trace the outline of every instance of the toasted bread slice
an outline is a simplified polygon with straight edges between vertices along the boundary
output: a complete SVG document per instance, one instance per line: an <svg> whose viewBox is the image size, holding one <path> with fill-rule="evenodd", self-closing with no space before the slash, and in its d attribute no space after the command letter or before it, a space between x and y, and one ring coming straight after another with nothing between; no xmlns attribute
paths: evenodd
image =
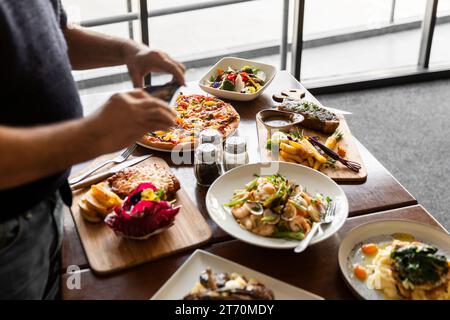
<svg viewBox="0 0 450 320"><path fill-rule="evenodd" d="M93 195L91 190L90 190L84 195L85 202L88 208L99 213L103 216L105 217L106 215L110 213L113 207L109 206L107 206L103 203L97 200Z"/></svg>
<svg viewBox="0 0 450 320"><path fill-rule="evenodd" d="M87 204L85 199L83 198L79 200L78 204L80 208L80 212L83 218L88 221L94 223L98 223L102 221L103 220L98 213L90 208Z"/></svg>

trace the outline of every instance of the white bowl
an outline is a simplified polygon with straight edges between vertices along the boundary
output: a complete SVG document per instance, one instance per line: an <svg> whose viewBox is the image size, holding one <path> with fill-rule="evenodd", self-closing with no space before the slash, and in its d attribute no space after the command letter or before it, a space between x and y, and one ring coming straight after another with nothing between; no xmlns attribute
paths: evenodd
<svg viewBox="0 0 450 320"><path fill-rule="evenodd" d="M274 66L250 60L231 57L224 57L213 66L199 81L199 86L206 92L221 98L239 101L249 101L255 99L260 96L272 81L277 71ZM245 66L248 66L258 68L266 73L266 80L264 86L254 93L243 93L224 90L213 88L205 84L210 78L212 76L216 77L218 68L225 70L229 67L235 69L239 69Z"/></svg>
<svg viewBox="0 0 450 320"><path fill-rule="evenodd" d="M312 194L321 193L325 196L330 196L337 204L335 217L331 223L326 225L322 225L323 232L315 235L312 239L310 244L314 244L322 241L328 238L337 232L343 225L348 215L348 201L341 187L328 177L321 173L308 167L292 163L274 161L274 162L248 164L231 170L220 177L211 185L206 196L206 205L208 213L214 222L225 231L234 237L248 243L258 246L277 249L293 249L301 242L297 240L285 239L260 236L242 228L234 218L229 208L223 206L230 201L233 193L236 189L242 189L249 182L254 179L254 173L263 176L278 173L303 186Z"/></svg>

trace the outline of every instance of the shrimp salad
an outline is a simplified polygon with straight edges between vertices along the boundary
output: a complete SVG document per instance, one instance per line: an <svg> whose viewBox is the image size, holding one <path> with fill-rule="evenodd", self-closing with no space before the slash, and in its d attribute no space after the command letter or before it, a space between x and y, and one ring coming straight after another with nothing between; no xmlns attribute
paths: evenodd
<svg viewBox="0 0 450 320"><path fill-rule="evenodd" d="M279 174L267 176L257 176L242 189L234 190L231 201L224 206L231 208L231 213L238 223L245 229L261 236L279 238L302 240L310 230L313 223L320 221L326 210L332 201L329 197L325 197L321 194L312 195L308 193L305 188L291 181Z"/></svg>

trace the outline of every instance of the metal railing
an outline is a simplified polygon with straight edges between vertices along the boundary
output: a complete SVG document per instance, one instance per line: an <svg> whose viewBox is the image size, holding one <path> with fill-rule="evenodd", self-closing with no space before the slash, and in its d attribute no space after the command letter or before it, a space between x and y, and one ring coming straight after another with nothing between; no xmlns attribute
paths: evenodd
<svg viewBox="0 0 450 320"><path fill-rule="evenodd" d="M275 46L280 54L280 67L282 70L286 69L288 51L292 52L291 70L296 78L300 80L301 54L303 48L359 39L398 31L402 31L419 27L423 23L420 20L403 23L397 26L395 20L396 0L392 0L389 14L386 25L372 30L358 30L345 34L333 35L322 38L308 40L304 41L303 34L303 22L305 6L305 0L283 0L282 16L281 37L279 44ZM148 19L151 18L187 12L231 5L255 1L258 0L233 0L209 1L159 9L148 10L147 5L147 0L139 0L140 7L138 12L133 12L132 4L132 0L126 0L127 4L127 13L113 16L81 21L80 24L86 27L92 27L118 23L128 22L129 37L134 39L133 21L139 20L141 28L141 39L143 43L149 44L148 23ZM427 11L423 25L433 26L431 29L423 29L423 33L420 52L421 59L418 65L426 68L428 64L431 45L432 34L436 20L436 8L438 0L427 0ZM294 1L295 8L294 13L294 24L292 44L288 42L288 24L290 12L290 1ZM258 52L273 52L273 46L269 46L245 51L239 53L243 55L250 52L256 56ZM449 22L450 16L444 16L436 21ZM201 61L208 61L216 57L210 57L210 59L203 57ZM191 64L197 62L195 61L189 61ZM434 14L434 18L429 16Z"/></svg>
<svg viewBox="0 0 450 320"><path fill-rule="evenodd" d="M142 25L142 24L146 25L146 19L151 18L187 12L219 7L255 1L258 0L233 0L209 1L159 9L145 10L146 14L144 19L141 19L143 12L133 12L132 4L132 0L126 0L127 4L127 13L120 15L112 16L81 21L80 25L87 27L92 27L113 24L117 23L128 22L128 30L130 39L134 39L133 21L137 20L141 21L141 30L143 34L142 41L148 44L148 28ZM282 19L281 35L279 51L280 53L280 69L285 71L287 63L287 55L290 48L288 37L288 26L289 16L290 0L283 0ZM391 8L388 20L390 24L394 24L395 16L396 0L391 0ZM143 7L147 8L147 0L139 0L141 9ZM263 50L268 48L260 48Z"/></svg>

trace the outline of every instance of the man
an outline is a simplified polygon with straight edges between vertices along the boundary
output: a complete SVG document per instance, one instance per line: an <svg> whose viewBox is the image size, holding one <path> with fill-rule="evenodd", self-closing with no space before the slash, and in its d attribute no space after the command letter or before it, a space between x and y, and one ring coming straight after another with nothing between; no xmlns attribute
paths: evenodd
<svg viewBox="0 0 450 320"><path fill-rule="evenodd" d="M174 116L165 102L150 96L140 89L114 95L93 115L82 118L82 111L75 83L71 75L71 69L85 69L125 64L135 87L143 86L143 77L151 71L170 72L178 83L184 84L184 67L166 54L128 40L105 35L81 28L67 25L67 18L59 0L1 0L0 5L0 212L0 299L52 299L58 296L60 271L59 256L61 240L63 202L70 205L71 195L67 183L67 177L71 165L126 147L147 131L166 129L174 123Z"/></svg>

